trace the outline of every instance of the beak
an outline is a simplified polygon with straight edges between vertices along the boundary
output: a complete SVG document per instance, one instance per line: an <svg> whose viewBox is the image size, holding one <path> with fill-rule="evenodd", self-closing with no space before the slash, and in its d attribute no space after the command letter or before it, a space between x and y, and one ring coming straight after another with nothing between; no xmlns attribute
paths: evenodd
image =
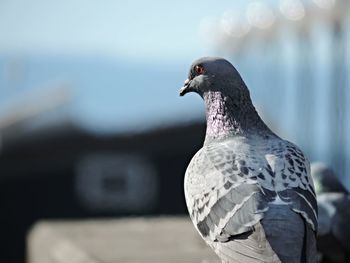
<svg viewBox="0 0 350 263"><path fill-rule="evenodd" d="M189 87L189 86L191 82L191 80L187 79L186 79L184 83L184 85L180 90L179 94L180 96L184 96L187 93L193 91L193 89Z"/></svg>

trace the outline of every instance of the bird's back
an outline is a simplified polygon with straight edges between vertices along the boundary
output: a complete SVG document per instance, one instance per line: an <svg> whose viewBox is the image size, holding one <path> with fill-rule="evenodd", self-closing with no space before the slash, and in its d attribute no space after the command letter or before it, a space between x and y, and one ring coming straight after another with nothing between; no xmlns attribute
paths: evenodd
<svg viewBox="0 0 350 263"><path fill-rule="evenodd" d="M193 158L186 173L185 184L186 201L193 221L198 231L224 262L316 262L315 233L309 219L313 217L315 212L308 212L314 208L313 200L308 200L312 195L307 187L303 189L308 173L302 161L303 156L298 157L292 144L277 138L269 140L259 146L249 139L237 137L233 139L224 140L219 143L205 145ZM303 196L306 191L307 195Z"/></svg>

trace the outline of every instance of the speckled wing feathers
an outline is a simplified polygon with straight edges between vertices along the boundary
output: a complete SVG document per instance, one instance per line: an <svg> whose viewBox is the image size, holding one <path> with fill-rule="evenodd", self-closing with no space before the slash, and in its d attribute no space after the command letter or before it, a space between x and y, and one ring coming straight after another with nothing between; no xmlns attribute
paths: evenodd
<svg viewBox="0 0 350 263"><path fill-rule="evenodd" d="M265 211L269 208L269 204L279 202L290 206L292 210L301 214L314 230L317 228L317 207L312 183L309 178L309 167L308 162L302 154L295 146L288 142L280 140L272 145L252 145L240 140L236 139L204 146L193 158L186 172L185 187L186 201L192 219L200 234L207 240L223 242L229 240L231 236L238 235L251 230L254 225L262 219Z"/></svg>
<svg viewBox="0 0 350 263"><path fill-rule="evenodd" d="M282 176L284 189L278 189L277 193L281 200L289 204L293 211L300 213L303 217L310 225L315 232L317 229L317 207L316 196L312 179L310 173L310 166L309 162L298 148L290 142L284 141L286 145L282 155L278 157L285 162L285 168L278 173Z"/></svg>
<svg viewBox="0 0 350 263"><path fill-rule="evenodd" d="M202 236L211 240L227 240L230 236L248 231L261 219L262 215L256 212L261 211L267 208L267 202L261 199L266 197L260 190L253 178L250 182L246 177L249 173L244 161L243 162L233 154L232 150L216 150L216 146L211 147L209 146L204 148L195 155L187 171L186 190L186 198L191 217Z"/></svg>

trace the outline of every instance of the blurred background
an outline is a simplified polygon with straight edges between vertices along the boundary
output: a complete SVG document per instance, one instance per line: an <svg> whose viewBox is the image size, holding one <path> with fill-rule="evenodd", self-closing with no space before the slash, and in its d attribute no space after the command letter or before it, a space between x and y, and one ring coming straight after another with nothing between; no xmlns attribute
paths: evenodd
<svg viewBox="0 0 350 263"><path fill-rule="evenodd" d="M0 262L25 262L25 238L31 226L40 219L75 219L139 215L186 214L183 192L183 176L188 163L195 152L201 147L205 129L204 106L199 96L194 93L180 99L178 92L187 76L187 72L192 61L201 56L224 56L236 66L250 89L253 101L265 121L281 136L298 144L312 161L322 161L331 166L345 186L350 190L350 135L349 92L350 32L349 1L344 0L214 1L112 1L76 0L46 1L0 0L0 230Z"/></svg>

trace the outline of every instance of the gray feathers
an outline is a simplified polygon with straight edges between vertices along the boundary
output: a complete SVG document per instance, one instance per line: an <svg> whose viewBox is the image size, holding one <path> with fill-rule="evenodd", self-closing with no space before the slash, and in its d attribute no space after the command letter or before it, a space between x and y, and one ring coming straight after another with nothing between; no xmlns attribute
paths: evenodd
<svg viewBox="0 0 350 263"><path fill-rule="evenodd" d="M327 262L349 262L350 258L350 213L349 209L350 205L350 196L343 193L323 193L318 196L318 204L320 213L319 218L318 250Z"/></svg>
<svg viewBox="0 0 350 263"><path fill-rule="evenodd" d="M263 226L267 239L272 247L278 255L279 259L283 262L297 262L295 263L303 262L303 253L308 253L305 257L311 260L305 262L312 262L316 257L316 238L309 224L305 222L300 215L279 205L271 205L269 211L265 214L264 219L260 222ZM310 250L305 248L307 239L310 239L306 244L314 247Z"/></svg>
<svg viewBox="0 0 350 263"><path fill-rule="evenodd" d="M281 201L303 216L310 223L312 228L316 230L317 222L317 206L313 186L307 183L308 178L303 159L303 168L295 168L283 157L288 150L284 150L279 154L273 154L268 144L261 145L254 143L257 139L252 140L251 144L255 146L253 151L248 146L244 150L245 144L241 143L239 138L234 139L204 146L189 165L186 176L190 180L186 181L186 193L196 197L190 211L196 211L196 219L203 230L204 224L211 229L215 229L214 225L218 226L220 219L227 224L225 217L229 214L232 221L242 220L242 224L229 224L230 234L239 234L250 229L250 226L261 219L262 215L256 212L268 210L268 204L277 201ZM205 236L210 236L206 231L200 232ZM206 216L210 210L212 210L210 217ZM272 155L278 159L272 161ZM240 153L233 154L234 151L238 152L240 147ZM200 195L204 190L207 194ZM203 186L203 182L208 183ZM293 159L297 160L298 156Z"/></svg>
<svg viewBox="0 0 350 263"><path fill-rule="evenodd" d="M310 173L309 162L298 148L290 142L282 140L269 129L260 118L251 102L248 90L237 72L230 63L216 58L211 59L205 58L194 63L185 86L182 90L183 94L193 91L201 95L205 101L207 112L207 131L204 145L191 160L185 175L185 194L187 206L193 223L200 234L224 262L279 262L285 258L289 258L286 262L300 262L301 257L308 257L315 249L315 232L317 228L317 212L316 197ZM295 244L294 250L284 251L291 243ZM196 65L202 68L196 73Z"/></svg>
<svg viewBox="0 0 350 263"><path fill-rule="evenodd" d="M328 192L348 193L348 190L345 188L337 177L337 176L331 168L325 164L321 162L313 162L311 165L311 172L313 179L314 180L317 193Z"/></svg>
<svg viewBox="0 0 350 263"><path fill-rule="evenodd" d="M212 246L214 250L219 256L224 263L238 262L241 263L249 262L252 263L260 263L264 262L275 263L280 263L280 260L268 242L265 242L266 238L265 232L262 225L259 223L257 223L253 231L248 232L239 236L235 237L234 242L221 242L213 243Z"/></svg>
<svg viewBox="0 0 350 263"><path fill-rule="evenodd" d="M350 196L348 192L338 179L335 173L326 165L322 163L313 163L311 166L311 170L317 187L318 193L317 199L319 212L318 246L318 250L322 255L324 260L328 262L349 262L350 258L350 209Z"/></svg>

